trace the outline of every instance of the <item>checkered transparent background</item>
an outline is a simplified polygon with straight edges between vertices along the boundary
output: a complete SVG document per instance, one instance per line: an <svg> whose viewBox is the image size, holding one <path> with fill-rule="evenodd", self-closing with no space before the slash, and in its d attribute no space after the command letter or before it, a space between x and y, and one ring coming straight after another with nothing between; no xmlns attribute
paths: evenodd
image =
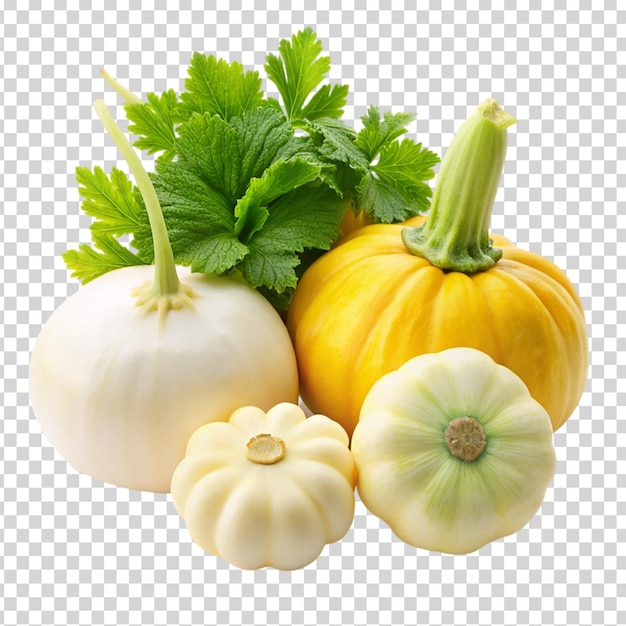
<svg viewBox="0 0 626 626"><path fill-rule="evenodd" d="M626 624L626 426L622 417L626 400L621 379L626 378L626 257L618 246L626 244L625 186L626 178L626 40L617 36L626 19L616 0L437 1L380 3L374 0L227 2L167 2L160 0L86 3L75 1L3 0L0 29L0 207L2 354L1 478L0 623L8 625L357 624ZM441 153L468 112L482 99L492 95L520 120L510 133L510 149L491 225L521 245L555 260L578 286L587 314L591 353L590 380L577 412L555 436L559 469L540 512L522 531L467 556L440 555L407 547L359 503L353 527L343 541L328 547L312 566L290 573L267 570L245 573L201 552L190 540L168 497L116 489L75 473L42 436L29 407L27 377L30 348L47 316L79 286L70 279L59 254L89 239L89 218L80 214L74 171L75 165L123 166L90 106L103 95L121 120L123 109L97 72L103 66L138 93L181 87L192 50L215 53L261 71L265 52L275 50L279 39L308 24L315 27L333 61L331 78L352 86L347 118L358 119L369 104L417 113L411 135Z"/></svg>

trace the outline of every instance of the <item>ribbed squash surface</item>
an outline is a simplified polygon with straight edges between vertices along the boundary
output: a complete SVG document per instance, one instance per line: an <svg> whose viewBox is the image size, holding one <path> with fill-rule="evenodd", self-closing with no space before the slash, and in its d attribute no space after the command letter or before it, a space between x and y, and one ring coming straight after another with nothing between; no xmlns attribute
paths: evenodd
<svg viewBox="0 0 626 626"><path fill-rule="evenodd" d="M585 320L579 296L566 275L552 262L536 254L520 249L502 236L492 235L493 245L502 249L504 257L491 269L470 275L459 272L445 272L406 250L400 235L403 225L420 225L425 219L419 216L403 224L366 226L353 232L306 270L294 294L288 317L288 327L295 345L301 383L301 396L311 409L334 418L351 434L358 420L361 404L372 385L383 375L397 368L414 356L460 346L479 349L517 374L526 384L534 398L547 410L555 430L568 419L583 394L588 368L588 350Z"/></svg>

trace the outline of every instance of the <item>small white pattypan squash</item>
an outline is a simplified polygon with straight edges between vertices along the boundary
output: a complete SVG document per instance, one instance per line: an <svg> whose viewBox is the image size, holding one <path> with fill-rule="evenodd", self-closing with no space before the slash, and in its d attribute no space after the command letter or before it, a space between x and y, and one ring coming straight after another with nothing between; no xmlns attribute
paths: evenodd
<svg viewBox="0 0 626 626"><path fill-rule="evenodd" d="M185 456L174 472L170 489L174 506L184 520L192 540L208 553L220 556L234 566L244 569L256 569L267 566L283 570L292 570L306 566L317 558L326 544L338 541L346 534L353 520L355 503L355 470L346 432L339 424L322 415L306 416L298 405L281 402L266 413L259 408L248 406L236 410L227 422L213 422L199 428L190 438Z"/></svg>
<svg viewBox="0 0 626 626"><path fill-rule="evenodd" d="M468 348L454 348L442 352L415 357L396 370L379 379L368 393L352 438L352 450L358 475L357 486L360 497L368 509L387 523L398 537L415 547L447 553L470 553L496 539L515 533L525 526L541 506L547 488L555 473L556 461L552 438L553 432L549 416L539 403L534 400L520 378L482 352Z"/></svg>

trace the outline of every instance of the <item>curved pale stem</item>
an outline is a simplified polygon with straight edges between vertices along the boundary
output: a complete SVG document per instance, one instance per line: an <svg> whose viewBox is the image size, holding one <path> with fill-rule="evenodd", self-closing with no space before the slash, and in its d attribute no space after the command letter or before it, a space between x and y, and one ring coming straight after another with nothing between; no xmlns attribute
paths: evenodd
<svg viewBox="0 0 626 626"><path fill-rule="evenodd" d="M142 99L120 83L107 72L101 68L100 73L109 85L126 101L131 104L139 104L144 103Z"/></svg>
<svg viewBox="0 0 626 626"><path fill-rule="evenodd" d="M172 250L160 203L153 185L137 154L111 115L105 103L101 100L97 100L93 106L104 126L130 168L144 201L148 215L154 243L155 268L154 281L152 288L152 296L156 297L177 294L180 286Z"/></svg>

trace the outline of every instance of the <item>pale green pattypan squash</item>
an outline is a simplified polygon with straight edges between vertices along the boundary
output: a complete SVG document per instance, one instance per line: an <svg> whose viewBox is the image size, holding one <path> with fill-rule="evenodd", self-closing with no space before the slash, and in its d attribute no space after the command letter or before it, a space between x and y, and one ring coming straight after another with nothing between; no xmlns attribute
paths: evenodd
<svg viewBox="0 0 626 626"><path fill-rule="evenodd" d="M496 539L515 533L525 526L541 506L547 488L555 473L556 459L552 440L553 432L549 415L533 398L520 378L482 352L468 348L454 348L442 352L415 357L397 370L382 377L368 393L352 438L352 448L358 475L357 486L360 497L368 509L387 523L395 534L407 543L423 549L448 553L470 553Z"/></svg>

